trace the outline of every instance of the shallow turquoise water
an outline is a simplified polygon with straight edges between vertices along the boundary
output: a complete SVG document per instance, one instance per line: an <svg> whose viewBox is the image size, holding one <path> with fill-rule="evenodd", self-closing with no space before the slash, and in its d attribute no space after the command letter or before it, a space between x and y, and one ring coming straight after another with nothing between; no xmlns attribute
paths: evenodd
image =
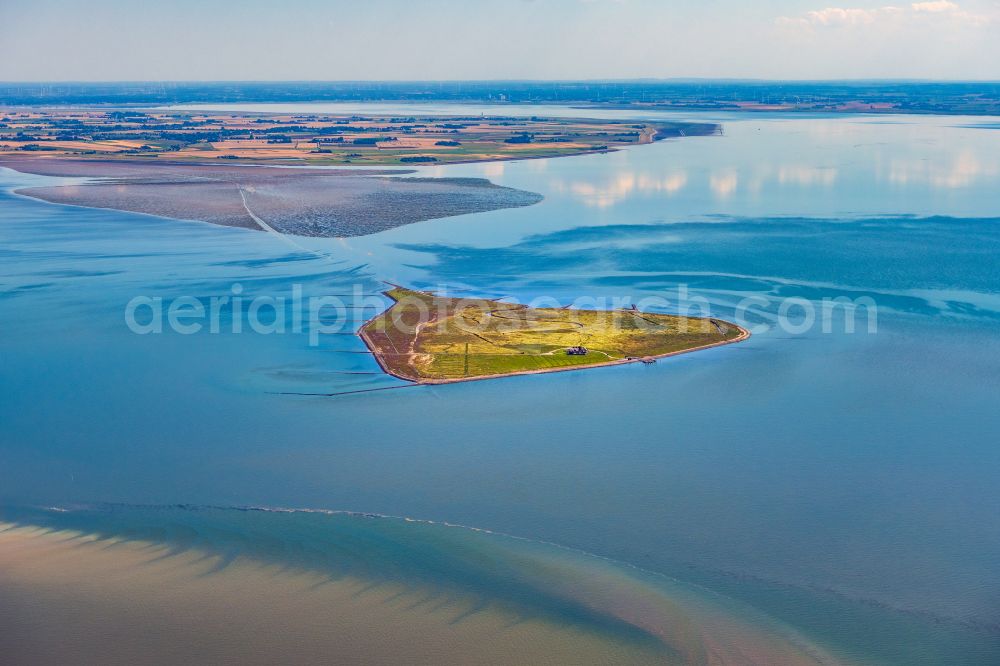
<svg viewBox="0 0 1000 666"><path fill-rule="evenodd" d="M0 387L0 500L9 504L96 502L285 506L344 509L463 523L581 549L721 591L785 622L842 656L882 663L997 663L1000 659L1000 307L1000 136L965 118L719 116L726 136L669 141L602 156L422 169L421 174L480 175L547 196L539 206L421 223L354 240L296 239L329 259L291 248L268 234L112 212L55 206L0 193ZM764 327L748 342L657 364L325 398L281 396L275 392L336 392L401 384L381 374L353 336L331 336L312 349L305 334L133 335L124 324L124 304L134 296L224 296L237 281L248 294L287 295L295 282L309 294L377 292L381 280L520 298L667 297L663 310L677 309L679 284L710 304L713 316L733 317L742 298L761 297L746 319ZM795 335L774 326L781 297L816 303L839 296L875 299L878 332L845 333L842 315ZM2 171L3 187L50 181ZM360 322L371 310L350 311Z"/></svg>

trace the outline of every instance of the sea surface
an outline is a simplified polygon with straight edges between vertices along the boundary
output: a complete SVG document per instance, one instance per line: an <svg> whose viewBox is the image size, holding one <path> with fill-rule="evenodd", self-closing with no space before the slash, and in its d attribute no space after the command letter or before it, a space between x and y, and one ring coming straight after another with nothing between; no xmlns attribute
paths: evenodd
<svg viewBox="0 0 1000 666"><path fill-rule="evenodd" d="M457 536L439 537L441 523L486 530L582 557L717 600L742 622L775 628L847 664L1000 664L1000 138L996 118L667 113L540 107L315 104L257 107L311 112L560 115L704 120L722 123L724 135L670 140L602 155L420 168L420 176L478 177L545 196L536 206L427 221L352 239L293 238L196 222L44 203L13 194L15 188L61 182L0 169L0 505L0 520L168 540L178 504L214 516L233 507L333 510L428 521L411 569L399 562L410 550L393 550L393 567L422 576L432 553L463 551ZM642 365L370 392L407 384L383 374L355 336L330 333L311 345L309 332L233 332L232 309L223 308L220 332L137 334L126 325L126 304L139 295L169 303L180 297L345 295L344 334L385 306L384 281L456 293L585 305L626 298L663 312L703 312L752 325L754 336L743 343ZM323 514L255 512L201 533L200 548L217 539L269 544L268 558L312 548L321 539ZM577 614L539 596L545 612L577 623ZM465 586L490 568L460 568ZM504 585L485 581L478 592L499 597Z"/></svg>

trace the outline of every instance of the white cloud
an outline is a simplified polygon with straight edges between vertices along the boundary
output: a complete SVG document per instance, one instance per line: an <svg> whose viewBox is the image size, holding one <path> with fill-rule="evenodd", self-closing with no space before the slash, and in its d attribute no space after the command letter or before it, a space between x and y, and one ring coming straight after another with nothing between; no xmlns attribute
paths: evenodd
<svg viewBox="0 0 1000 666"><path fill-rule="evenodd" d="M826 8L821 10L811 11L806 14L807 21L814 24L825 25L829 25L848 24L852 25L863 24L868 24L875 21L880 10L871 10L851 8Z"/></svg>
<svg viewBox="0 0 1000 666"><path fill-rule="evenodd" d="M737 190L739 183L739 178L737 173L731 169L721 172L710 174L710 186L717 199L726 199Z"/></svg>
<svg viewBox="0 0 1000 666"><path fill-rule="evenodd" d="M937 0L933 1L912 3L911 7L915 12L928 12L932 13L947 12L956 12L960 10L959 6L955 3L948 0Z"/></svg>
<svg viewBox="0 0 1000 666"><path fill-rule="evenodd" d="M830 186L836 182L838 175L838 169L832 167L828 168L797 165L795 166L781 166L778 172L778 182L782 184L793 184L806 187L819 185Z"/></svg>
<svg viewBox="0 0 1000 666"><path fill-rule="evenodd" d="M977 25L989 23L993 17L964 11L958 4L949 0L930 0L923 2L916 2L907 7L887 6L873 9L833 7L809 11L799 17L780 17L775 21L781 26L805 28L872 26L890 22L901 23L917 20L922 16L932 15L944 19Z"/></svg>
<svg viewBox="0 0 1000 666"><path fill-rule="evenodd" d="M902 185L914 184L930 186L941 189L955 189L973 186L987 179L995 177L1000 170L1000 165L995 160L991 163L983 163L971 150L964 150L951 160L915 160L893 159L888 166L888 180L892 183Z"/></svg>
<svg viewBox="0 0 1000 666"><path fill-rule="evenodd" d="M810 11L801 17L781 17L776 20L781 25L808 27L814 26L825 27L870 25L883 18L900 14L906 10L896 7L889 6L881 8L873 9L829 7L823 9Z"/></svg>

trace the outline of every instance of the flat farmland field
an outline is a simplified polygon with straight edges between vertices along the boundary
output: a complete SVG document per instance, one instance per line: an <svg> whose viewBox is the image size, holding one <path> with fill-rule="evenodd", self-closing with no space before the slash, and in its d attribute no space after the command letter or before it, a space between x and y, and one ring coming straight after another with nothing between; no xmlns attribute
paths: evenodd
<svg viewBox="0 0 1000 666"><path fill-rule="evenodd" d="M164 157L174 160L238 160L249 163L400 165L417 164L442 164L560 156L613 150L672 137L713 134L720 130L715 124L683 122L651 122L491 116L459 117L386 117L251 113L237 114L180 112L155 110L27 109L0 109L0 154L42 153L49 157L153 158Z"/></svg>

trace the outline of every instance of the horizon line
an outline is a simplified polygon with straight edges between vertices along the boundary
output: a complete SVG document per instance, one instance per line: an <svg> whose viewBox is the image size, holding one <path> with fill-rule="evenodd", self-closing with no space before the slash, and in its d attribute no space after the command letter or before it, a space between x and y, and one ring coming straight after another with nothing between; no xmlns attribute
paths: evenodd
<svg viewBox="0 0 1000 666"><path fill-rule="evenodd" d="M764 83L849 84L896 83L923 84L1000 84L1000 79L952 79L893 77L849 78L760 78L738 77L639 77L635 78L591 78L541 79L519 78L457 79L163 79L159 79L27 80L0 80L0 85L93 85L138 84L200 85L223 84L405 84L524 83L547 84L584 83Z"/></svg>

